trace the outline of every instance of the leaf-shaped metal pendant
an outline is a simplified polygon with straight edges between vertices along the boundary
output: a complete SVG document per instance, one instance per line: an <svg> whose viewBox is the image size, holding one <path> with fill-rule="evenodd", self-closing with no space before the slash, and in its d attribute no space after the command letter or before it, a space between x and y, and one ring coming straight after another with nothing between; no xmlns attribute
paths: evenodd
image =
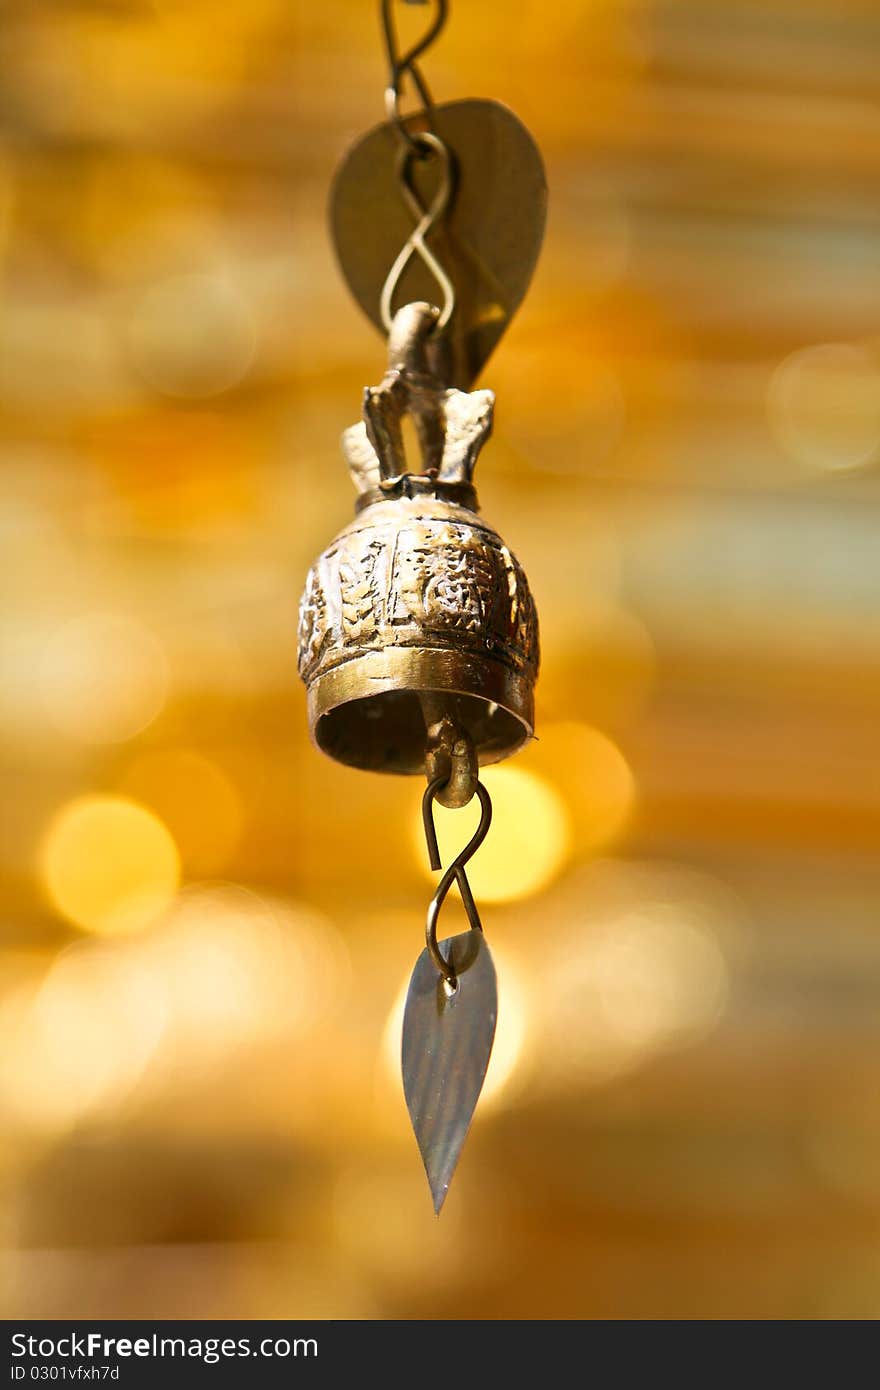
<svg viewBox="0 0 880 1390"><path fill-rule="evenodd" d="M470 99L435 106L432 112L432 128L452 152L456 173L454 194L445 217L426 239L455 288L456 308L449 326L451 369L449 384L468 390L511 320L529 285L543 238L546 217L547 187L541 156L528 130L510 110L495 101ZM371 320L384 332L380 306L381 290L390 269L413 228L413 217L401 194L397 174L398 132L386 123L370 130L346 155L336 175L330 201L330 224L340 266L354 297ZM437 304L438 285L418 256L412 257L401 279L394 306L422 300ZM415 182L424 207L433 201L439 170L427 159L414 167ZM412 129L418 129L420 118L415 116Z"/></svg>
<svg viewBox="0 0 880 1390"><path fill-rule="evenodd" d="M452 994L424 949L413 970L406 1001L402 1041L402 1067L405 1097L433 1197L435 1211L439 1214L471 1123L472 1117L482 1088L492 1048L497 1016L497 987L494 963L482 932L474 930L440 942L440 951L456 972L457 984Z"/></svg>

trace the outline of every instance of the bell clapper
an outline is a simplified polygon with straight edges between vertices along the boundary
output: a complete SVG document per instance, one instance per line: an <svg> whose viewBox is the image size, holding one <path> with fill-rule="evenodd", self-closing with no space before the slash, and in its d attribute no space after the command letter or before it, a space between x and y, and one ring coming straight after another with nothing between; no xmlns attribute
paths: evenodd
<svg viewBox="0 0 880 1390"><path fill-rule="evenodd" d="M479 772L476 750L467 732L458 725L450 711L450 702L433 692L423 691L418 694L426 726L425 773L428 783L443 779L436 793L436 799L447 809L460 809L469 803L475 793Z"/></svg>

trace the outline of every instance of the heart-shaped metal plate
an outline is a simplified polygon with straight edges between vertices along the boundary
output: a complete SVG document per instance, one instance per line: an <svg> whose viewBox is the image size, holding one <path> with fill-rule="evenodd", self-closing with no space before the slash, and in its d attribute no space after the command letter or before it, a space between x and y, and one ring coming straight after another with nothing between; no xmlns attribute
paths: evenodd
<svg viewBox="0 0 880 1390"><path fill-rule="evenodd" d="M453 283L457 303L448 330L452 359L450 384L468 390L496 345L528 289L542 242L546 217L547 187L541 155L527 129L510 110L495 101L465 100L435 107L432 129L454 154L455 190L442 224L429 232L426 241ZM348 153L338 171L331 191L330 218L332 235L342 272L358 304L383 333L379 296L390 268L413 230L413 218L402 197L396 170L401 135L387 122L368 132ZM438 303L438 286L420 258L414 254L402 275L393 306L419 300ZM431 202L438 177L437 160L413 163L413 183L425 207Z"/></svg>

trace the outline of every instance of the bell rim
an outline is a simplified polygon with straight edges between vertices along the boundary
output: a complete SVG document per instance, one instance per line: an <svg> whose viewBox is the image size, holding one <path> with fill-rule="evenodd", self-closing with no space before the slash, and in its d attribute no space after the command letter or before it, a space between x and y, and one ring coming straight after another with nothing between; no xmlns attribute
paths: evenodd
<svg viewBox="0 0 880 1390"><path fill-rule="evenodd" d="M320 751L346 765L409 775L423 771L423 760L406 767L389 766L378 768L374 763L361 763L329 745L327 735L333 716L348 705L390 693L430 693L469 697L495 707L511 718L503 726L512 732L499 746L475 739L480 765L496 763L517 752L534 734L534 672L517 672L499 660L459 649L391 646L359 653L313 677L307 685L308 721L312 741Z"/></svg>

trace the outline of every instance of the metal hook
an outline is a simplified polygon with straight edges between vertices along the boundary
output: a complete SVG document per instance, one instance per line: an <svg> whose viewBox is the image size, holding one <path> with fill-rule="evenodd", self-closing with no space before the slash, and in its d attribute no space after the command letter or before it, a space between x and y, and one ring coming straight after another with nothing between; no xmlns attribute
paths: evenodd
<svg viewBox="0 0 880 1390"><path fill-rule="evenodd" d="M416 220L416 224L388 273L380 295L380 315L386 331L391 332L393 320L393 297L406 267L414 254L418 254L442 291L443 301L435 331L441 332L448 323L455 306L455 291L450 279L424 239L446 212L454 187L452 155L448 147L435 135L429 132L419 132L409 137L416 150L426 150L441 160L441 181L430 205L425 208L410 179L413 151L402 145L398 162L398 177L405 202Z"/></svg>
<svg viewBox="0 0 880 1390"><path fill-rule="evenodd" d="M445 959L440 950L437 939L437 922L440 911L453 881L457 881L465 910L471 929L482 931L482 926L466 873L465 866L482 844L491 825L492 807L490 796L484 785L478 781L476 789L481 805L481 817L476 831L468 843L450 863L441 877L427 911L426 926L426 943L430 957L451 993L457 986L457 976L451 963ZM444 777L437 777L426 787L422 802L423 821L431 869L441 869L441 863L433 815L433 803L437 793L445 784Z"/></svg>
<svg viewBox="0 0 880 1390"><path fill-rule="evenodd" d="M412 147L415 141L407 128L400 113L401 80L408 71L426 112L430 113L433 104L429 89L416 61L437 38L445 25L448 13L448 0L437 0L437 12L433 21L423 35L402 55L398 52L396 31L393 16L393 0L382 0L381 9L382 24L389 66L389 84L386 90L386 110L389 120L393 121L401 135ZM406 0L409 4L417 3L424 4L427 0Z"/></svg>

